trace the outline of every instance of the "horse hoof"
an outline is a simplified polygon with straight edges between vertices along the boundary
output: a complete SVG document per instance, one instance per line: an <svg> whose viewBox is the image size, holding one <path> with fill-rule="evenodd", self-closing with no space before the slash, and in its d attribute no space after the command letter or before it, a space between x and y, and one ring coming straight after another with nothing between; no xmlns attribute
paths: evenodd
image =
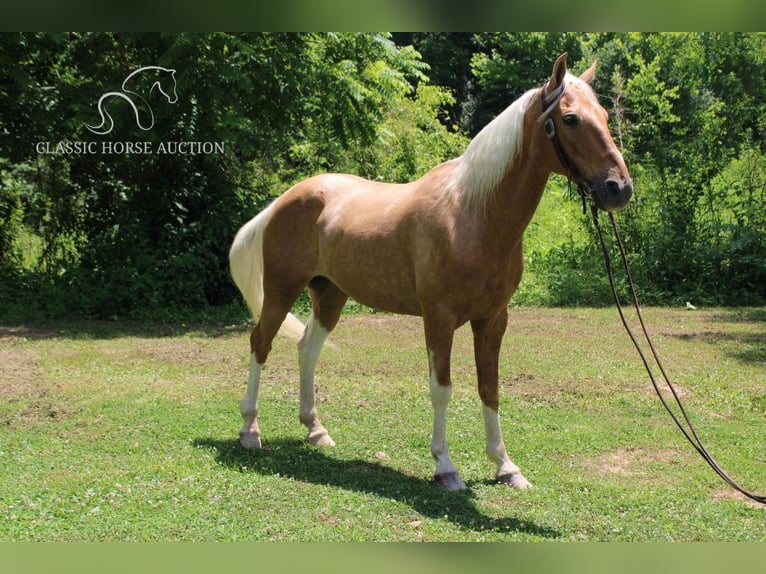
<svg viewBox="0 0 766 574"><path fill-rule="evenodd" d="M262 445L260 435L256 434L244 433L240 433L240 437L239 441L241 446L246 449L259 449Z"/></svg>
<svg viewBox="0 0 766 574"><path fill-rule="evenodd" d="M524 489L531 488L532 484L523 476L521 472L515 472L496 477L498 483L505 484L513 488L522 490Z"/></svg>
<svg viewBox="0 0 766 574"><path fill-rule="evenodd" d="M459 476L457 472L446 472L448 473L439 474L434 476L434 480L437 486L446 491L452 491L463 490L467 488L465 484Z"/></svg>
<svg viewBox="0 0 766 574"><path fill-rule="evenodd" d="M335 441L334 441L326 431L319 433L310 433L307 438L309 442L313 445L318 446L329 446L331 447L336 445Z"/></svg>

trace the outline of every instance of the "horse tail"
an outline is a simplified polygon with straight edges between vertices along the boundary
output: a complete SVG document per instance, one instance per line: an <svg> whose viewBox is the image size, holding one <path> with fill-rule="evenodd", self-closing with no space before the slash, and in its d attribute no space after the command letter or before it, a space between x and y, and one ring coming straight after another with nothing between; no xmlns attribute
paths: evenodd
<svg viewBox="0 0 766 574"><path fill-rule="evenodd" d="M263 246L264 229L273 209L269 206L243 226L236 234L229 255L230 269L232 277L248 306L256 325L261 314L264 299L263 290L264 263ZM288 313L280 328L279 333L297 340L301 338L306 326L296 317L292 313Z"/></svg>

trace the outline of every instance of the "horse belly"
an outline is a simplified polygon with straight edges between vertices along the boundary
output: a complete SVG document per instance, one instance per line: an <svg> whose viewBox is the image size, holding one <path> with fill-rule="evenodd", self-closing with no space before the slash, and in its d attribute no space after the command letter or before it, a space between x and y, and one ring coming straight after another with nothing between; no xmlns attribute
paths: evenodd
<svg viewBox="0 0 766 574"><path fill-rule="evenodd" d="M324 212L319 222L319 255L321 274L329 279L353 299L367 306L390 312L416 315L420 315L420 305L417 298L411 246L406 221L381 205L376 206L368 199L367 203L356 205L352 200L344 205L332 206Z"/></svg>
<svg viewBox="0 0 766 574"><path fill-rule="evenodd" d="M407 254L396 242L379 238L362 238L345 235L341 241L330 240L320 249L323 274L353 299L364 305L381 310L395 313L416 315L420 314L420 304L417 297L414 276L411 263Z"/></svg>

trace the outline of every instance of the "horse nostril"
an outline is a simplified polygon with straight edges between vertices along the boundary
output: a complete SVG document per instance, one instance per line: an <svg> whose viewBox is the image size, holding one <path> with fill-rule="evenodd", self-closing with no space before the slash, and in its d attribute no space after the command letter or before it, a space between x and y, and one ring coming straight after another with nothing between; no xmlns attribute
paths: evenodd
<svg viewBox="0 0 766 574"><path fill-rule="evenodd" d="M607 211L613 211L621 209L628 203L632 196L633 192L633 187L632 182L628 177L627 181L620 179L609 178L604 181L602 186L596 192L597 201L600 208Z"/></svg>
<svg viewBox="0 0 766 574"><path fill-rule="evenodd" d="M609 179L605 181L606 186L606 190L608 194L615 196L621 193L622 188L621 183L613 179Z"/></svg>
<svg viewBox="0 0 766 574"><path fill-rule="evenodd" d="M606 191L608 195L613 197L624 196L627 200L632 196L633 190L633 186L631 181L624 182L614 179L607 179L605 182Z"/></svg>

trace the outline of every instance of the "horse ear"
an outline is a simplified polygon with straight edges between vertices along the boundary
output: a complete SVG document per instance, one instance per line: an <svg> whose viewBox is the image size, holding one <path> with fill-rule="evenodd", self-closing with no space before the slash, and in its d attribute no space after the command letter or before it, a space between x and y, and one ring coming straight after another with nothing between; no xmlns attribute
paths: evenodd
<svg viewBox="0 0 766 574"><path fill-rule="evenodd" d="M579 77L584 81L589 84L591 84L595 78L597 63L598 65L598 59Z"/></svg>
<svg viewBox="0 0 766 574"><path fill-rule="evenodd" d="M567 72L567 53L563 52L557 59L554 64L551 78L549 84L549 89L554 89L561 85Z"/></svg>

